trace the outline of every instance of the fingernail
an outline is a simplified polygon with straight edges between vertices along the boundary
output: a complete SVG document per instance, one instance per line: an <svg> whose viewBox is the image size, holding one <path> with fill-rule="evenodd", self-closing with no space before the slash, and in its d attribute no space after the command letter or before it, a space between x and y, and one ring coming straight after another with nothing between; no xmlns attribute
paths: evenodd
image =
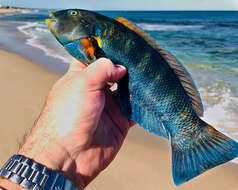
<svg viewBox="0 0 238 190"><path fill-rule="evenodd" d="M120 70L127 70L125 66L121 65L116 65L116 67Z"/></svg>

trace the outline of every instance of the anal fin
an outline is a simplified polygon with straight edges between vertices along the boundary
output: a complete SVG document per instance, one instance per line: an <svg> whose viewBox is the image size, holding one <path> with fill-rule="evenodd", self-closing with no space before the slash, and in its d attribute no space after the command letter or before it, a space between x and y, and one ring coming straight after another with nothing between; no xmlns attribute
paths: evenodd
<svg viewBox="0 0 238 190"><path fill-rule="evenodd" d="M128 89L128 75L127 75L120 80L119 79L118 86L118 101L120 105L121 110L123 114L134 121L142 127L150 132L162 137L163 137L169 140L169 134L164 125L163 126L162 113L160 116L159 114L155 115L144 108L139 104L132 100L130 100L130 97Z"/></svg>
<svg viewBox="0 0 238 190"><path fill-rule="evenodd" d="M133 110L131 115L131 119L135 121L137 123L142 127L150 132L156 134L154 135L160 136L169 140L169 134L164 125L163 126L162 113L160 117L154 115L139 105L138 104L134 104L132 103L131 105Z"/></svg>

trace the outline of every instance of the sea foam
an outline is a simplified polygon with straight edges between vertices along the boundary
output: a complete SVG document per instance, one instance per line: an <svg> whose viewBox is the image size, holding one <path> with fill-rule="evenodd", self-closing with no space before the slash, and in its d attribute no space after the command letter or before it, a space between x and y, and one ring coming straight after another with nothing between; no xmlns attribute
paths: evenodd
<svg viewBox="0 0 238 190"><path fill-rule="evenodd" d="M144 30L149 31L175 31L193 29L200 29L204 26L200 25L172 25L156 24L140 23L138 23L136 24Z"/></svg>
<svg viewBox="0 0 238 190"><path fill-rule="evenodd" d="M29 37L26 41L26 44L39 49L43 50L46 55L49 56L59 59L66 63L69 63L72 59L72 57L67 54L61 45L56 42L54 38L46 28L44 28L44 24L43 24L39 22L23 22L22 25L21 25L17 27L19 30L20 31ZM46 40L51 40L52 42L51 44L50 42ZM52 39L48 39L51 38L52 36Z"/></svg>
<svg viewBox="0 0 238 190"><path fill-rule="evenodd" d="M34 9L23 9L19 11L21 12L20 13L25 14L32 13L36 13L40 11L36 9L32 10Z"/></svg>
<svg viewBox="0 0 238 190"><path fill-rule="evenodd" d="M206 99L208 98L219 97L220 101L214 105L210 105L208 106L207 102L204 102L205 106L205 111L204 115L203 120L210 124L221 132L238 142L238 120L237 115L238 113L234 112L235 111L231 109L231 106L238 106L238 98L233 96L230 89L224 87L222 91L218 94L216 91L210 92L206 92L208 91L204 88L200 88L201 95ZM238 163L238 158L234 160L232 161Z"/></svg>

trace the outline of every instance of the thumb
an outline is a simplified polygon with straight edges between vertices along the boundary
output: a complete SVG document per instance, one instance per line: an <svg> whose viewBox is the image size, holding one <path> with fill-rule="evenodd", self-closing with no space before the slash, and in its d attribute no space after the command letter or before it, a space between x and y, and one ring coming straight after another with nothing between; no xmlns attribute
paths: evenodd
<svg viewBox="0 0 238 190"><path fill-rule="evenodd" d="M86 65L84 63L77 60L73 59L70 64L68 70L68 72L76 72L74 71L78 72L76 71L81 71L86 68Z"/></svg>
<svg viewBox="0 0 238 190"><path fill-rule="evenodd" d="M109 59L103 58L101 58L96 61L88 66L85 73L88 80L90 86L94 88L92 89L101 89L109 82L115 82L123 77L126 73L126 69L124 66L118 65L114 65Z"/></svg>

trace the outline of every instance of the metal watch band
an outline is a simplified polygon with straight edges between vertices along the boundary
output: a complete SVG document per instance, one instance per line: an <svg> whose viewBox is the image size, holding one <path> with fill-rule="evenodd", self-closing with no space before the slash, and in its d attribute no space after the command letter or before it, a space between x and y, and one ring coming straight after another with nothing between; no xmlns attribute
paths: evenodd
<svg viewBox="0 0 238 190"><path fill-rule="evenodd" d="M32 160L21 155L13 155L6 163L0 171L0 176L1 176L8 179L13 182L19 184L21 187L32 190L76 190L77 188L67 179L60 173L56 171L49 169L44 166L40 164L35 162Z"/></svg>

